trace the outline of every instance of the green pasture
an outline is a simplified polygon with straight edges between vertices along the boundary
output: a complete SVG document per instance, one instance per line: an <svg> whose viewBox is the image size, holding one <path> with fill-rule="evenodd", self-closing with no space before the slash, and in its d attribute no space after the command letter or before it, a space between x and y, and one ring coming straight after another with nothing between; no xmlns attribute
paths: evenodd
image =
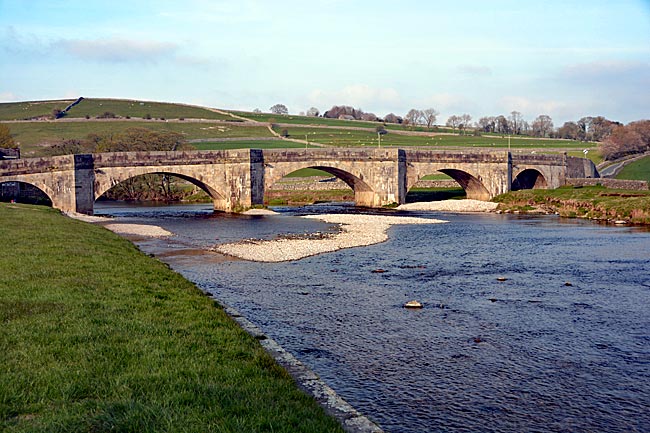
<svg viewBox="0 0 650 433"><path fill-rule="evenodd" d="M260 122L264 122L278 124L315 125L319 125L335 127L350 127L375 128L383 123L377 122L368 122L352 120L331 119L327 118L292 115L283 115L268 113L260 113L233 111L229 112L248 119Z"/></svg>
<svg viewBox="0 0 650 433"><path fill-rule="evenodd" d="M315 432L343 432L337 422L325 414L312 398L299 391L292 379L262 348L257 341L233 322L215 302L163 263L140 252L136 246L102 227L66 218L52 208L23 205L0 204L0 237L8 247L0 250L0 431L8 433L27 432Z"/></svg>
<svg viewBox="0 0 650 433"><path fill-rule="evenodd" d="M305 144L297 143L284 140L279 139L275 140L237 140L229 141L211 142L191 143L189 144L198 150L217 150L240 149L251 149L249 148L261 149L306 148ZM315 146L309 145L309 149Z"/></svg>
<svg viewBox="0 0 650 433"><path fill-rule="evenodd" d="M274 137L266 127L254 127L228 123L228 124L213 122L191 122L177 121L173 122L157 121L88 121L82 120L72 122L64 121L42 122L4 122L9 128L15 140L19 144L23 157L40 156L46 153L44 148L50 143L68 139L82 139L93 133L99 135L124 132L128 128L142 127L157 131L178 132L188 139L268 137Z"/></svg>
<svg viewBox="0 0 650 433"><path fill-rule="evenodd" d="M71 100L45 101L11 102L13 103L0 103L0 120L25 120L43 116L51 116L54 109L63 110L76 99Z"/></svg>
<svg viewBox="0 0 650 433"><path fill-rule="evenodd" d="M650 182L650 156L645 157L640 159L625 166L619 173L616 177L618 179L643 180Z"/></svg>
<svg viewBox="0 0 650 433"><path fill-rule="evenodd" d="M143 118L147 116L156 119L177 119L181 118L192 119L227 120L234 121L235 119L228 115L220 114L205 108L172 103L166 103L145 101L131 100L104 99L86 98L70 110L66 116L72 118L82 118L87 115L93 118L102 115L107 112L111 112L120 117Z"/></svg>
<svg viewBox="0 0 650 433"><path fill-rule="evenodd" d="M519 138L496 136L444 135L409 135L393 134L389 133L381 136L381 145L394 147L403 146L454 147L508 148L509 144L512 149L559 149L572 149L595 148L596 143L584 143L566 140L558 140ZM362 146L379 147L379 139L375 131L364 131L327 128L312 128L296 126L285 128L275 127L277 133L286 128L290 138L307 139L311 141L337 147L355 147Z"/></svg>

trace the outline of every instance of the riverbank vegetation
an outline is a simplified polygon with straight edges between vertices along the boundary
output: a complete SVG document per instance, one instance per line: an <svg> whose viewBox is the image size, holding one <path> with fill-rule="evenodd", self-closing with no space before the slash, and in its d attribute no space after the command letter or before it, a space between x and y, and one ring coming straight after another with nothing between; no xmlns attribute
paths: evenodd
<svg viewBox="0 0 650 433"><path fill-rule="evenodd" d="M342 431L336 421L328 417L313 399L299 391L292 380L255 341L227 317L221 308L189 282L160 262L139 252L134 245L101 227L66 218L53 209L23 205L0 204L0 236L5 247L0 250L0 429L4 432L78 432L128 431L171 432Z"/></svg>
<svg viewBox="0 0 650 433"><path fill-rule="evenodd" d="M624 221L636 224L650 224L650 191L633 191L608 189L601 186L587 187L572 187L568 186L552 190L541 189L516 191L497 196L493 201L500 203L499 209L503 211L515 211L521 213L555 213L565 217L576 217L612 221Z"/></svg>

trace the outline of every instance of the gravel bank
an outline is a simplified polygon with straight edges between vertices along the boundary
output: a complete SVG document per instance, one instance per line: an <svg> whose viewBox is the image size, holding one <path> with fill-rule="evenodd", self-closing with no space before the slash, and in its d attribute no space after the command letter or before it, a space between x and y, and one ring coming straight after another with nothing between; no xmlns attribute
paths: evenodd
<svg viewBox="0 0 650 433"><path fill-rule="evenodd" d="M135 235L149 237L165 237L172 236L172 233L162 228L157 226L136 224L106 224L104 227L116 233L120 234L131 235Z"/></svg>
<svg viewBox="0 0 650 433"><path fill-rule="evenodd" d="M324 214L326 215L310 215L303 218L319 219L328 223L339 224L341 230L338 234L326 235L317 239L312 238L265 240L251 240L234 243L216 245L212 250L221 253L252 261L265 262L278 262L296 260L310 256L342 249L375 244L387 240L387 230L394 224L432 224L446 222L442 220L408 217L364 215Z"/></svg>
<svg viewBox="0 0 650 433"><path fill-rule="evenodd" d="M397 209L406 211L413 210L447 211L454 212L489 212L493 211L498 207L498 203L467 199L461 200L450 200L427 202L421 202L405 204L398 206Z"/></svg>

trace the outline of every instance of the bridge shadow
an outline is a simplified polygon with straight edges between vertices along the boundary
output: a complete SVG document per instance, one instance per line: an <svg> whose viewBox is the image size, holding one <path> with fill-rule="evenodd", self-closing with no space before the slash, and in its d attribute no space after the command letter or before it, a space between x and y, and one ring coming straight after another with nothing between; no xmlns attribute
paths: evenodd
<svg viewBox="0 0 650 433"><path fill-rule="evenodd" d="M52 207L52 202L45 192L44 192L35 186L28 183L12 181L0 183L0 202L10 202L48 206Z"/></svg>

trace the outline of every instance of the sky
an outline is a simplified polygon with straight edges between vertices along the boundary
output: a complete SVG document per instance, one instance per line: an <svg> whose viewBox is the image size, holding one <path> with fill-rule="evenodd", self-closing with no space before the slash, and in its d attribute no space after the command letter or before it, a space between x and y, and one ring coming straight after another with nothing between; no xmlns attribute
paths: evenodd
<svg viewBox="0 0 650 433"><path fill-rule="evenodd" d="M386 0L183 0L110 0L0 0L0 102L96 97L119 98L195 104L218 108L268 111L273 104L284 103L294 115L316 106L322 113L333 105L348 105L383 116L391 112L403 116L410 108L439 110L438 123L444 123L449 116L467 113L474 119L518 111L530 122L541 113L551 116L556 127L567 121L598 115L625 123L650 117L650 0L548 0L531 2L516 0L458 0L454 1Z"/></svg>

